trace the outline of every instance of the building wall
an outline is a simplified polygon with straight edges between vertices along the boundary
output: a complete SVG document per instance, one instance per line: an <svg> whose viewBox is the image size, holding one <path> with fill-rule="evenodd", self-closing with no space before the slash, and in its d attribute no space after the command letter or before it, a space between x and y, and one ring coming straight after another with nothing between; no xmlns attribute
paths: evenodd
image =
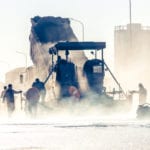
<svg viewBox="0 0 150 150"><path fill-rule="evenodd" d="M115 27L114 36L114 43L115 57L115 71L121 82L126 86L127 84L131 86L136 84L139 82L143 82L149 86L146 81L150 81L150 27L144 27L140 24L129 24L126 26L119 26Z"/></svg>
<svg viewBox="0 0 150 150"><path fill-rule="evenodd" d="M5 84L7 85L11 83L15 89L20 89L24 91L25 91L32 86L32 84L35 79L36 78L38 77L37 73L37 69L34 68L36 67L31 66L33 67L24 68L26 67L17 68L6 73L5 78ZM21 77L20 75L22 75L22 79Z"/></svg>

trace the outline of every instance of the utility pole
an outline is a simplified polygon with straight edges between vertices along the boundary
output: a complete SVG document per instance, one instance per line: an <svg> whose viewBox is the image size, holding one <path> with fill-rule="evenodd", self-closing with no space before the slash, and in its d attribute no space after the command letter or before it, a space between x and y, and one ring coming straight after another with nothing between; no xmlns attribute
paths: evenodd
<svg viewBox="0 0 150 150"><path fill-rule="evenodd" d="M27 54L23 52L17 51L16 50L17 53L22 54L25 58L25 72L21 72L20 77L20 82L23 83L24 81L23 82L23 77L22 73L26 73L26 79L28 82L28 78L30 77L28 77L27 64Z"/></svg>
<svg viewBox="0 0 150 150"><path fill-rule="evenodd" d="M25 59L25 68L27 68L27 54L19 51L15 51L18 53L24 55Z"/></svg>
<svg viewBox="0 0 150 150"><path fill-rule="evenodd" d="M73 18L69 18L69 19L77 22L81 24L82 30L82 41L84 41L84 26L83 22L82 22L79 20Z"/></svg>
<svg viewBox="0 0 150 150"><path fill-rule="evenodd" d="M132 7L131 0L129 0L129 18L130 26L132 23Z"/></svg>
<svg viewBox="0 0 150 150"><path fill-rule="evenodd" d="M130 42L129 40L130 44L129 47L130 45L130 50L132 50L132 7L131 0L129 0L129 23L130 29L129 27L130 32L129 30L130 34L129 32L130 35L129 36Z"/></svg>

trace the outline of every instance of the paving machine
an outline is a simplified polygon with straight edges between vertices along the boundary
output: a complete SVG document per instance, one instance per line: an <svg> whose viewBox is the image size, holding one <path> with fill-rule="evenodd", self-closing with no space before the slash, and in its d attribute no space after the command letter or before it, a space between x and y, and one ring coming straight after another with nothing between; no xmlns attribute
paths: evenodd
<svg viewBox="0 0 150 150"><path fill-rule="evenodd" d="M105 46L105 43L103 42L62 42L64 43L59 43L55 45L56 48L59 56L59 51L65 51L66 56L66 60L62 60L57 63L56 72L56 79L60 84L60 85L62 88L64 84L68 86L75 86L79 91L79 85L77 75L77 68L73 62L69 62L68 55L69 55L69 51L75 51L84 50L97 49L96 51L101 49L102 53L101 58L102 56L101 60L97 59L97 58L92 60L88 60L84 63L83 68L83 73L86 77L88 82L88 84L91 90L100 94L102 93L103 89L103 82L105 74L104 71L103 48L104 50ZM62 80L59 79L61 75L62 79L61 77ZM65 64L63 63L62 65L62 62L66 62ZM65 74L62 73L64 72ZM61 83L64 82L63 84Z"/></svg>
<svg viewBox="0 0 150 150"><path fill-rule="evenodd" d="M84 100L89 98L89 93L91 93L96 97L92 98L92 102L96 104L97 106L97 103L103 104L110 107L113 106L120 106L124 108L130 104L130 101L117 80L113 74L104 60L104 50L106 47L106 43L104 42L59 42L53 47L49 49L49 53L52 57L52 67L47 78L46 77L45 83L46 83L54 71L56 74L56 80L60 87L60 96L59 101L66 98L74 97L80 101ZM86 60L84 64L83 63L82 71L84 76L87 80L87 81L89 88L86 92L82 92L80 89L80 84L78 78L78 68L69 58L69 54L73 51L82 51L82 50L86 51L93 50L95 51L95 57L94 59ZM110 74L118 86L118 90L113 89L110 93L107 91L105 85L104 87L105 70L109 71ZM65 60L64 58L62 59L60 55L58 54L64 52L65 54ZM119 95L117 100L114 100L114 96L117 94ZM99 50L100 55L99 59L97 54ZM56 57L56 63L54 63L54 57Z"/></svg>

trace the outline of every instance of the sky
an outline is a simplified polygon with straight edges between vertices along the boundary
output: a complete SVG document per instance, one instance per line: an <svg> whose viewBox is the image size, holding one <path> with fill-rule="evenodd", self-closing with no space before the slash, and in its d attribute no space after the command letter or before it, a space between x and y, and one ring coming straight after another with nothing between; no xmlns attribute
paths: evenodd
<svg viewBox="0 0 150 150"><path fill-rule="evenodd" d="M0 62L0 81L3 81L5 74L8 70L13 69L18 67L22 67L26 65L26 56L27 58L27 64L28 66L32 64L29 54L30 50L29 36L31 27L30 19L33 17L38 15L42 17L45 16L50 16L70 18L75 18L71 21L71 25L75 34L76 34L79 40L82 40L83 31L80 23L74 20L78 20L83 23L84 27L84 41L93 41L106 42L106 62L111 63L113 59L114 44L113 46L114 27L120 25L125 25L129 23L129 0L81 0L18 0L0 0ZM144 26L150 26L150 0L131 0L132 4L132 23L140 23Z"/></svg>

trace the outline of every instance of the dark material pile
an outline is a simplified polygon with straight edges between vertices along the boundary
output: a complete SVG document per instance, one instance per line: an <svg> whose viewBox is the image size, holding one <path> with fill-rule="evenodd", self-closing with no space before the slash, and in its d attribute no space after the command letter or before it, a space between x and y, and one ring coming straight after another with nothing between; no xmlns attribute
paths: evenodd
<svg viewBox="0 0 150 150"><path fill-rule="evenodd" d="M41 17L37 16L31 19L32 25L32 30L36 35L36 40L42 43L52 42L65 41L70 41L72 39L77 39L72 30L70 26L70 20L68 18L54 17L50 16L46 17Z"/></svg>
<svg viewBox="0 0 150 150"><path fill-rule="evenodd" d="M137 110L137 118L140 119L150 119L150 104L146 103L142 105L139 105L139 106Z"/></svg>

